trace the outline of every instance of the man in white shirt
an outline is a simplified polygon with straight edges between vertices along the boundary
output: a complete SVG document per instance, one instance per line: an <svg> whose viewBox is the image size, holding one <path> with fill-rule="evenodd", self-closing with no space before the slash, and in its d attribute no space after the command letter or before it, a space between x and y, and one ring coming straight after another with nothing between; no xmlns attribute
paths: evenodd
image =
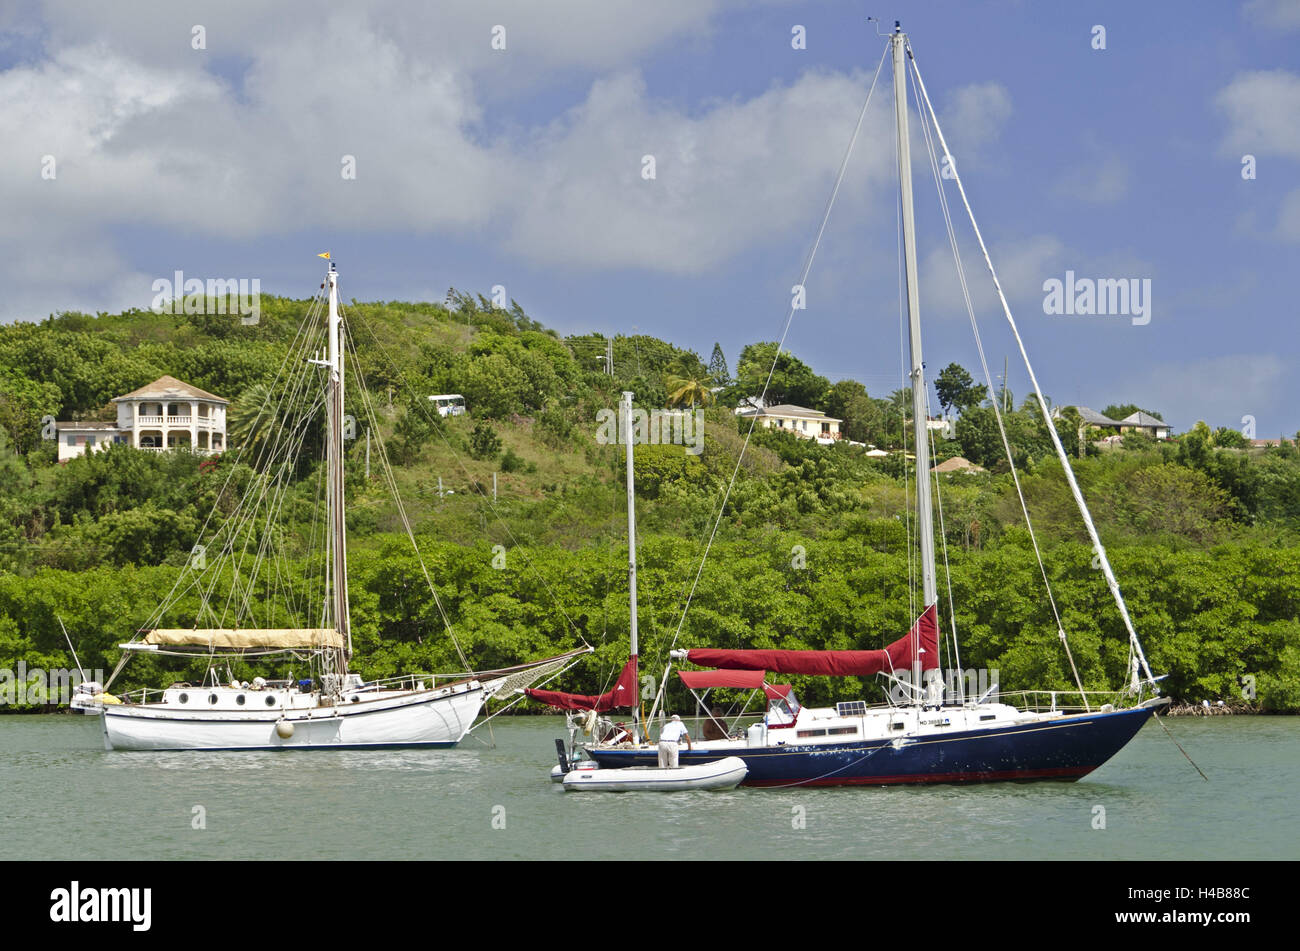
<svg viewBox="0 0 1300 951"><path fill-rule="evenodd" d="M688 730L678 715L673 715L660 734L658 746L658 764L660 768L679 768L679 741L684 738L689 750L692 745Z"/></svg>

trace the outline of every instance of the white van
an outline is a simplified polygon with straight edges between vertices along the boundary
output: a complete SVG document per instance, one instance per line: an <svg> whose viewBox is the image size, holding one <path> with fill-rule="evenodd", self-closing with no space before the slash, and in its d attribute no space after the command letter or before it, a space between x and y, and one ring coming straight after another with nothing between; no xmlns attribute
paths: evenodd
<svg viewBox="0 0 1300 951"><path fill-rule="evenodd" d="M458 394L431 395L427 398L433 402L437 408L439 415L443 417L464 415L466 411L463 395Z"/></svg>

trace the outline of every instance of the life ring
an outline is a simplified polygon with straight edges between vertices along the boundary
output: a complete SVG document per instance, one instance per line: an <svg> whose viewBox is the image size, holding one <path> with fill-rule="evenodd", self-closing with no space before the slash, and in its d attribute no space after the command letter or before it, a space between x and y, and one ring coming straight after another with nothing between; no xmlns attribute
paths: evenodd
<svg viewBox="0 0 1300 951"><path fill-rule="evenodd" d="M589 710L583 716L581 722L582 733L587 736L592 735L597 722L597 713L593 710Z"/></svg>

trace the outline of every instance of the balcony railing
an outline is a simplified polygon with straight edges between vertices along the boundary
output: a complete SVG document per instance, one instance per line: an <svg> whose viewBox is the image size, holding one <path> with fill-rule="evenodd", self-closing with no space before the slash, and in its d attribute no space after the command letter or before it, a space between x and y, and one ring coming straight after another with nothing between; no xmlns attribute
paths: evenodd
<svg viewBox="0 0 1300 951"><path fill-rule="evenodd" d="M222 422L218 419L211 417L169 416L140 416L135 421L140 427L149 426L168 426L187 427L194 423L198 428L208 430L219 430L224 428ZM127 423L128 429L131 423Z"/></svg>

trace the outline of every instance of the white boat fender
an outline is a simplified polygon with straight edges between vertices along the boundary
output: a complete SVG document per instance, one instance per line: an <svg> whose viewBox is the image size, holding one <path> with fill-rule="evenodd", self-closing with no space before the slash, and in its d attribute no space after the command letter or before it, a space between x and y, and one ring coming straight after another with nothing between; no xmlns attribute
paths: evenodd
<svg viewBox="0 0 1300 951"><path fill-rule="evenodd" d="M288 739L293 736L295 729L294 725L282 717L275 723L275 729L278 736L283 739Z"/></svg>
<svg viewBox="0 0 1300 951"><path fill-rule="evenodd" d="M583 716L581 725L583 734L589 736L593 734L598 718L595 710L590 710Z"/></svg>

